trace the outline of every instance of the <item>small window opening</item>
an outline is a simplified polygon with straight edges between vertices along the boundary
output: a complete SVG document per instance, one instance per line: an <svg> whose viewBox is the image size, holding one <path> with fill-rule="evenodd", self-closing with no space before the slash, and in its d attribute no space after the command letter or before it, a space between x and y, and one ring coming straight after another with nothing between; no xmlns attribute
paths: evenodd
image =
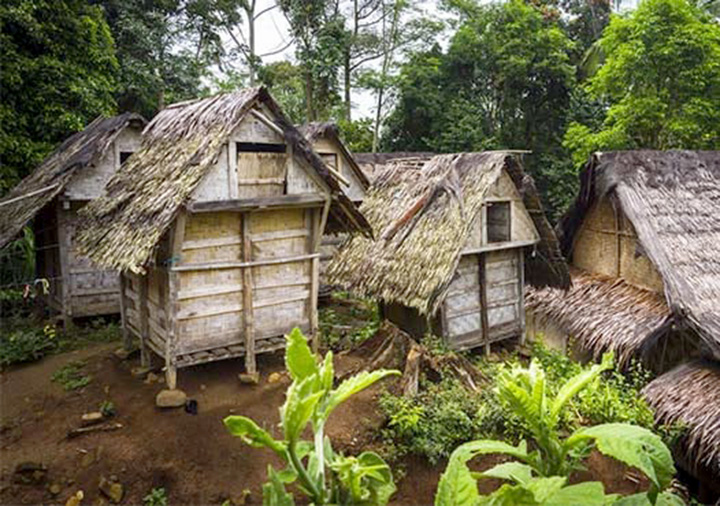
<svg viewBox="0 0 720 506"><path fill-rule="evenodd" d="M253 152L276 153L286 153L286 144L264 143L237 142L237 152Z"/></svg>
<svg viewBox="0 0 720 506"><path fill-rule="evenodd" d="M333 153L319 153L322 160L326 165L333 169L337 171L338 169L338 163L337 154Z"/></svg>
<svg viewBox="0 0 720 506"><path fill-rule="evenodd" d="M487 239L488 243L506 242L511 240L510 202L492 202L487 204Z"/></svg>
<svg viewBox="0 0 720 506"><path fill-rule="evenodd" d="M120 153L120 163L121 165L125 163L125 162L133 153L134 152L122 151Z"/></svg>

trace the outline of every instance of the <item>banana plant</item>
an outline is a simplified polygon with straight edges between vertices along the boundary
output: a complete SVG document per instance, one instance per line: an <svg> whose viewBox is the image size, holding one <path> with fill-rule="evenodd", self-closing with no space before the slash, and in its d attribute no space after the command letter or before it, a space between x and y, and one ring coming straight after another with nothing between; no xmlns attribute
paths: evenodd
<svg viewBox="0 0 720 506"><path fill-rule="evenodd" d="M513 504L541 505L586 504L660 505L683 504L679 498L665 491L674 475L674 466L671 454L659 436L644 428L628 424L614 423L579 429L567 437L562 437L558 428L561 412L570 400L605 371L613 367L613 354L606 354L601 363L593 366L567 381L553 399L548 398L544 371L536 361L532 361L529 368L516 368L499 376L496 392L500 398L520 419L533 438L535 450L529 452L527 442L523 441L517 446L494 440L473 441L460 446L452 453L447 467L440 480L435 500L436 506L498 505ZM616 495L606 495L601 482L588 482L567 486L568 475L576 466L577 456L584 453L593 444L597 450L643 472L651 483L649 492L622 498ZM482 473L471 472L466 464L476 456L484 454L506 454L515 460L500 464ZM483 478L499 478L508 482L490 496L479 496L476 480Z"/></svg>
<svg viewBox="0 0 720 506"><path fill-rule="evenodd" d="M278 472L270 466L268 470L268 481L263 487L263 502L267 505L294 505L293 495L286 491L286 485L297 482L298 488L316 505L332 504L385 505L396 490L389 466L374 452L364 452L355 457L343 455L334 451L329 438L325 436L325 425L332 411L350 397L389 375L398 375L400 371L382 370L360 373L334 386L333 354L330 350L321 361L310 349L301 331L296 328L286 338L285 364L293 380L287 391L285 403L280 409L283 438L278 440L248 417L231 415L223 420L230 432L251 446L268 448L280 456L288 467ZM302 440L302 435L308 425L312 428L313 441Z"/></svg>

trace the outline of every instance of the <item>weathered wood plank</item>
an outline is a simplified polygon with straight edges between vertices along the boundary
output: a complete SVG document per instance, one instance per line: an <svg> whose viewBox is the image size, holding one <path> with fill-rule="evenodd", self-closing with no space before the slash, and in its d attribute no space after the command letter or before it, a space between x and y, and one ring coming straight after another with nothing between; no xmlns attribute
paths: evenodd
<svg viewBox="0 0 720 506"><path fill-rule="evenodd" d="M317 194L296 194L294 195L284 195L254 198L237 199L209 202L194 202L189 205L189 210L194 213L226 211L237 211L242 212L260 209L291 207L314 206L318 206L326 200L322 196Z"/></svg>
<svg viewBox="0 0 720 506"><path fill-rule="evenodd" d="M245 346L245 373L253 375L257 373L256 372L254 323L253 302L253 277L251 268L245 267L242 272L243 284L243 315ZM250 235L250 221L248 213L241 216L242 238L242 257L244 263L252 263L252 245Z"/></svg>
<svg viewBox="0 0 720 506"><path fill-rule="evenodd" d="M170 272L198 271L205 270L228 269L284 264L298 262L306 261L321 255L317 254L301 255L297 256L280 258L271 258L253 261L233 262L223 262L205 263L181 265L171 268Z"/></svg>

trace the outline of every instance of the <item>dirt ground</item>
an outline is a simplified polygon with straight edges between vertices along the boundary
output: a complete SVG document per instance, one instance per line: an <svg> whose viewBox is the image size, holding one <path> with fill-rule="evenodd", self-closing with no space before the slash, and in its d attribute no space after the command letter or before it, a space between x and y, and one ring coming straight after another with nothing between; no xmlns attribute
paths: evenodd
<svg viewBox="0 0 720 506"><path fill-rule="evenodd" d="M165 487L170 504L219 504L228 499L234 504L259 504L268 464L279 465L279 461L268 450L251 448L228 434L221 422L229 414L242 414L264 423L266 429L277 434L278 413L289 380L285 375L281 353L259 357L261 380L257 386L242 385L236 378L242 367L240 360L225 361L180 370L179 385L199 405L195 416L180 409L162 411L155 407L155 394L165 386L133 377L130 370L139 365L137 357L122 361L113 355L118 344L107 344L47 358L37 363L15 368L0 374L0 445L1 455L0 504L62 504L80 489L84 494L83 505L108 504L97 488L101 477L116 479L124 488L123 504L142 504L143 497L154 487ZM335 411L329 422L328 433L337 448L347 453L355 453L373 444L382 419L377 409L376 399L383 387L378 385L351 399ZM434 468L422 458L409 458L404 464L405 471L392 504L431 504L443 464ZM96 411L104 400L111 400L118 411L114 420L124 427L113 432L93 433L70 439L66 438L68 430L78 427L82 413ZM586 478L603 477L608 491L633 492L643 485L632 480L620 464L591 458ZM66 392L49 378L67 362L86 360L85 371L93 376L91 383L78 391ZM48 470L35 484L17 483L16 466L25 462L42 463ZM362 360L362 355L341 355L336 358L336 370L340 373ZM487 482L481 486L485 492L492 490L498 483ZM278 382L267 381L273 372L282 374ZM495 458L478 464L482 468L491 467Z"/></svg>

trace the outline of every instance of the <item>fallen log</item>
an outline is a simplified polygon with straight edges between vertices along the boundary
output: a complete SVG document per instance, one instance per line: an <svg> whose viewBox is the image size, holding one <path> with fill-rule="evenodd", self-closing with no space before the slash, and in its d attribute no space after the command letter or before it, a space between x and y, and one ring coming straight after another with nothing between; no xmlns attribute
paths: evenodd
<svg viewBox="0 0 720 506"><path fill-rule="evenodd" d="M95 432L105 432L117 430L123 428L123 425L120 423L109 423L111 424L92 425L90 426L77 428L69 430L67 434L67 438L70 439L78 437L88 433Z"/></svg>

